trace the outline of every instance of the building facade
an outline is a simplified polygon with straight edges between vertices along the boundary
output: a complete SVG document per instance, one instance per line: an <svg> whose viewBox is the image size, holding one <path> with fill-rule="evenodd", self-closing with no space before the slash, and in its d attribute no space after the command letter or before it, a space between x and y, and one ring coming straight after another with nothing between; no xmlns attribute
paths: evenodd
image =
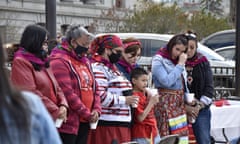
<svg viewBox="0 0 240 144"><path fill-rule="evenodd" d="M56 0L56 22L57 32L61 32L61 25L68 24L79 24L84 26L89 25L95 27L94 32L98 33L101 32L118 32L119 28L121 25L121 21L125 14L129 14L129 13L135 6L138 2L138 0ZM46 19L45 0L0 0L0 34L2 38L4 43L18 43L24 29L27 25L37 23L46 24ZM186 11L194 11L200 8L200 0L145 0L147 1L160 2L170 4L176 3ZM225 13L229 13L229 1L223 1Z"/></svg>
<svg viewBox="0 0 240 144"><path fill-rule="evenodd" d="M108 17L110 10L114 8L118 13L112 16L113 18L129 9L133 9L134 4L136 4L138 0L56 0L56 15L57 31L61 31L60 30L61 25L68 24L79 24L84 26L89 25L97 25L96 32L104 32L106 26L104 23L108 21ZM4 43L14 43L18 42L24 29L27 25L32 24L39 23L44 24L46 23L45 18L46 18L45 11L45 0L0 0L0 33Z"/></svg>

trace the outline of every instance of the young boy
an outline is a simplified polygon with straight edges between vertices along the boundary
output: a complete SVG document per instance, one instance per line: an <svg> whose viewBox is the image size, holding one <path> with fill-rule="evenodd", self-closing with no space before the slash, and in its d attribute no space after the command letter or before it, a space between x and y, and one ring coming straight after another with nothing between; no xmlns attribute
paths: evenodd
<svg viewBox="0 0 240 144"><path fill-rule="evenodd" d="M146 144L155 143L153 144L159 143L160 139L159 133L158 133L156 120L154 114L153 108L155 104L159 101L158 95L148 96L146 95L146 91L148 80L148 73L142 68L137 68L133 69L130 76L133 87L133 95L139 96L139 102L134 114L134 124L132 128L132 140L137 142L141 144Z"/></svg>

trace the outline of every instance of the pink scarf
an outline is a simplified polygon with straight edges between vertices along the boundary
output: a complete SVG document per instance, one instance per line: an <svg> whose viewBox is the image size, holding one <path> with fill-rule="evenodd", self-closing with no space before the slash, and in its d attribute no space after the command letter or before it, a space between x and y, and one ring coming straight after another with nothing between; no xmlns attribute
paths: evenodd
<svg viewBox="0 0 240 144"><path fill-rule="evenodd" d="M18 57L20 57L25 59L29 61L37 64L43 67L45 66L45 62L46 63L49 61L48 58L42 59L38 57L37 57L33 54L29 52L26 51L23 47L19 47L19 49L15 52L14 57L14 59Z"/></svg>
<svg viewBox="0 0 240 144"><path fill-rule="evenodd" d="M136 66L136 64L132 65L131 66L128 62L127 63L125 59L120 59L118 62L119 65L123 66L127 73L130 73Z"/></svg>
<svg viewBox="0 0 240 144"><path fill-rule="evenodd" d="M178 59L173 59L170 57L170 53L168 51L166 47L162 47L164 48L160 48L160 50L155 54L160 55L163 57L172 61L172 63L176 65L178 61L176 60Z"/></svg>
<svg viewBox="0 0 240 144"><path fill-rule="evenodd" d="M106 59L99 55L94 54L96 55L92 56L92 60L91 58L92 62L98 62L102 63L106 66L113 70L113 71L117 71L117 69L115 65Z"/></svg>
<svg viewBox="0 0 240 144"><path fill-rule="evenodd" d="M208 61L206 57L199 53L196 53L192 58L187 60L186 65L187 66L193 67L203 62L207 62Z"/></svg>
<svg viewBox="0 0 240 144"><path fill-rule="evenodd" d="M88 62L88 58L85 56L80 57L78 56L77 55L74 50L65 39L63 39L61 44L58 44L57 47L56 47L52 50L51 55L55 55L55 54L59 53L63 54L68 55L84 63L87 63Z"/></svg>

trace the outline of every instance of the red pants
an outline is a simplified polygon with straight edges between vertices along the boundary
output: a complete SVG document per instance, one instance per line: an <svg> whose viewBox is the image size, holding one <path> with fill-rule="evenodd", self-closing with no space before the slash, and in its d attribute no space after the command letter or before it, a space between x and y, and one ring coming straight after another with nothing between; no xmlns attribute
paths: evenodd
<svg viewBox="0 0 240 144"><path fill-rule="evenodd" d="M131 132L130 128L124 127L106 126L97 126L97 129L95 130L90 130L88 138L88 144L111 144L113 140L115 140L119 143L127 142L131 141Z"/></svg>

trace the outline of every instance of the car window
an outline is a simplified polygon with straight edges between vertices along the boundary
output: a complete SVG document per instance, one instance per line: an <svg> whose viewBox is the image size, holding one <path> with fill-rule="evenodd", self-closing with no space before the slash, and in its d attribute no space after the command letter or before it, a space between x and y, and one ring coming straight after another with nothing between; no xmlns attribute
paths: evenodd
<svg viewBox="0 0 240 144"><path fill-rule="evenodd" d="M235 33L224 33L214 36L208 40L204 43L206 45L210 48L215 49L221 47L230 46L235 44Z"/></svg>
<svg viewBox="0 0 240 144"><path fill-rule="evenodd" d="M224 49L217 51L217 53L229 60L235 60L235 49Z"/></svg>
<svg viewBox="0 0 240 144"><path fill-rule="evenodd" d="M151 57L155 55L158 50L162 47L167 44L167 41L160 40L144 39L139 39L141 42L143 48L142 51L142 56Z"/></svg>
<svg viewBox="0 0 240 144"><path fill-rule="evenodd" d="M224 61L225 60L224 57L223 57L207 47L199 43L198 44L198 50L197 48L198 52L199 52L203 54L203 55L207 57L208 60L220 61Z"/></svg>
<svg viewBox="0 0 240 144"><path fill-rule="evenodd" d="M145 39L139 39L141 43L142 47L141 57L142 56L148 56L148 52L147 49L148 51L148 47L147 40Z"/></svg>
<svg viewBox="0 0 240 144"><path fill-rule="evenodd" d="M150 56L154 56L159 49L167 44L167 41L157 40L151 40L151 51L149 52L151 52Z"/></svg>

